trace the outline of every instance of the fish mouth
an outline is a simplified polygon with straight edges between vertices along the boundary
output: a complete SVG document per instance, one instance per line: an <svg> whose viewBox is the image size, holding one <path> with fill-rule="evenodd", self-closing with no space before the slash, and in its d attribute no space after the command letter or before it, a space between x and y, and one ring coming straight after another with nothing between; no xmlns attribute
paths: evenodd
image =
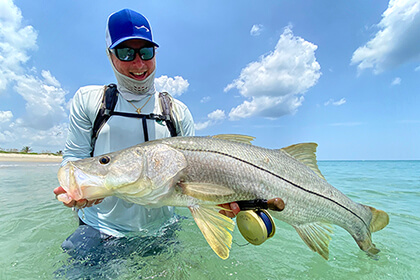
<svg viewBox="0 0 420 280"><path fill-rule="evenodd" d="M79 201L77 200L86 199L88 200L104 198L107 191L104 185L104 180L98 176L90 175L74 165L72 162L69 162L59 169L58 174L58 179L61 187L66 191L68 196L74 200Z"/></svg>

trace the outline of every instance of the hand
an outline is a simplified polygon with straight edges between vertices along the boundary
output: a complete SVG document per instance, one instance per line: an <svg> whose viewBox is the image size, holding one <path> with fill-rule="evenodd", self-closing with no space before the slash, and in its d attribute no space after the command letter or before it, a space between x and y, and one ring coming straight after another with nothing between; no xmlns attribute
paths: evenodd
<svg viewBox="0 0 420 280"><path fill-rule="evenodd" d="M220 210L219 213L224 215L230 218L234 218L240 211L239 205L235 202L230 203L222 204L217 205L229 210Z"/></svg>
<svg viewBox="0 0 420 280"><path fill-rule="evenodd" d="M62 199L64 205L71 208L74 207L81 209L81 208L90 207L97 204L101 203L104 200L102 199L98 199L89 201L85 199L82 199L77 201L73 200L68 196L67 197L67 193L61 186L56 188L53 191L57 198L58 200L58 196L62 196L64 195L68 198L63 200Z"/></svg>

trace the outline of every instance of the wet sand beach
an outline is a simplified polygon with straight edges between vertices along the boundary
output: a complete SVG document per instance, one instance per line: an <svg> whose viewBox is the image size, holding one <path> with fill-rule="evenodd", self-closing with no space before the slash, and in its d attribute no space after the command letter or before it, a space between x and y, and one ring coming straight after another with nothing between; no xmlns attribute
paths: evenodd
<svg viewBox="0 0 420 280"><path fill-rule="evenodd" d="M62 157L53 155L41 154L37 155L33 154L3 153L0 153L0 162L60 162L62 161Z"/></svg>

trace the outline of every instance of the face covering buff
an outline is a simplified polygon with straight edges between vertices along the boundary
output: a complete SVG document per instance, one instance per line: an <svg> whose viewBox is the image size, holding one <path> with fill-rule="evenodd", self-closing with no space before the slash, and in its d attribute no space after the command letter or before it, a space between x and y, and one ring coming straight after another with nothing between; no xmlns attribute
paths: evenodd
<svg viewBox="0 0 420 280"><path fill-rule="evenodd" d="M110 61L118 83L118 89L119 93L123 96L123 98L129 101L136 101L144 99L146 95L150 95L155 93L154 81L155 75L156 70L153 71L145 80L139 81L126 76L118 72L113 63L111 59L109 51L106 52Z"/></svg>

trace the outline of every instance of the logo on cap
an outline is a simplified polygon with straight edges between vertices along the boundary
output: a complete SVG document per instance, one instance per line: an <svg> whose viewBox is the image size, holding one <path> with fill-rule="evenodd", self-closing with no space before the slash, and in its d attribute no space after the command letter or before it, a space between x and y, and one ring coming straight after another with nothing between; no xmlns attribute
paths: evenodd
<svg viewBox="0 0 420 280"><path fill-rule="evenodd" d="M147 31L145 32L150 32L150 31L146 26L142 25L143 26L138 27L140 26L135 26L135 28L141 30L139 29L144 29Z"/></svg>

